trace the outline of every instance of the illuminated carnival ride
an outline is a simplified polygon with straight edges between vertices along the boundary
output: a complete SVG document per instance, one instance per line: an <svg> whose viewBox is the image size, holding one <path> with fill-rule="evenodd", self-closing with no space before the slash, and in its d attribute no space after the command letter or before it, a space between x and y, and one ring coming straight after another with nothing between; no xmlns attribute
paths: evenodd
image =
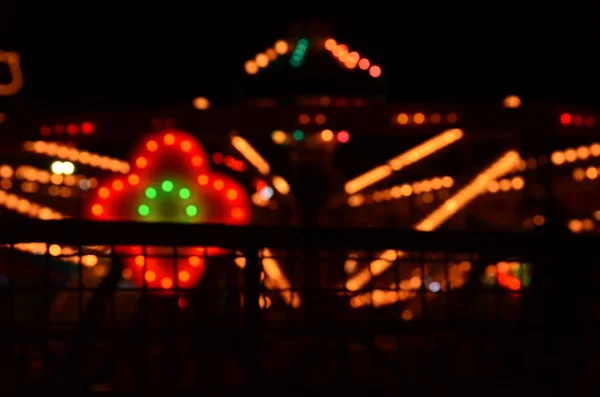
<svg viewBox="0 0 600 397"><path fill-rule="evenodd" d="M472 150L465 142L480 144L482 136L473 128L469 110L386 105L367 99L326 96L298 98L294 106L278 107L276 100L260 99L243 106L216 111L207 97L197 97L189 108L138 115L113 115L128 122L119 123L98 114L65 121L52 118L39 120L36 130L23 133L36 139L19 143L23 148L5 157L10 160L0 166L0 205L8 212L44 220L77 217L81 213L90 220L125 220L143 222L220 223L233 225L301 223L302 198L310 189L326 191L327 200L316 212L326 225L361 226L390 225L430 232L449 225L464 229L473 213L478 220L501 230L520 230L544 227L546 220L536 206L523 210L513 204L525 191L539 196L544 194L537 172L556 170L559 199L577 210L565 223L573 233L596 231L600 213L592 207L599 190L592 185L599 177L600 143L589 142L589 134L595 131L595 114L560 110L547 128L564 133L578 131L568 145L539 154L522 153L511 134L510 139L490 138L492 149L481 150L477 173L472 168L453 170L448 161L459 150ZM437 270L406 252L387 250L377 253L349 252L334 279L347 293L351 307L384 307L399 301L413 302L416 289L433 293L463 286L472 265L470 257L450 261L448 270ZM174 252L170 247L116 247L125 264L123 279L163 292L181 287L192 288L206 276L208 258L232 261L243 270L246 259L238 252L229 252L218 247L188 247ZM251 77L286 56L292 68L302 68L310 51L324 51L345 68L379 79L383 72L381 66L332 38L302 38L278 41L242 66ZM80 265L89 281L97 284L106 275L111 262L106 247L74 247L29 243L16 245L17 251ZM336 186L315 186L301 191L288 181L309 179L298 164L311 160L322 174L334 173L333 159L342 146L347 160L340 168L357 169L356 164L369 164L366 172L342 171L354 176ZM532 265L511 258L487 266L482 283L517 291L529 285ZM300 292L292 292L284 261L266 246L261 252L265 287L279 290L285 304L295 308L301 306ZM142 132L150 125L156 132L142 137L129 162L91 150L111 144L123 148L131 144L131 130L119 129L120 123L129 127L137 122ZM521 111L521 99L511 94L499 106L500 116L509 118ZM382 153L395 152L382 160L366 150L380 144L373 130L402 139L382 141ZM266 159L278 148L288 162L287 175ZM586 203L572 206L574 183L586 184ZM396 281L389 271L397 260L406 261L408 272ZM500 202L505 217L494 216L486 207ZM201 133L208 127L226 134L205 136ZM403 311L403 318L409 320L419 308ZM379 281L375 290L364 292L376 277ZM575 163L584 164L563 174L559 173ZM73 283L74 273L68 273L64 283ZM0 127L15 128L9 118ZM261 296L263 308L273 303ZM15 74L16 85L22 78L20 71Z"/></svg>

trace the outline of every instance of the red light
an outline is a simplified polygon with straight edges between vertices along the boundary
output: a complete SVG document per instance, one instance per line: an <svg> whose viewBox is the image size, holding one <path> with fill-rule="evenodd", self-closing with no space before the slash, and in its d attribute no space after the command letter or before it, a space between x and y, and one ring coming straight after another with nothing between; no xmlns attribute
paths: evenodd
<svg viewBox="0 0 600 397"><path fill-rule="evenodd" d="M360 61L358 63L359 68L363 70L367 70L370 66L370 62L368 59L364 58L362 59L360 59Z"/></svg>
<svg viewBox="0 0 600 397"><path fill-rule="evenodd" d="M215 153L212 157L212 159L215 164L219 164L223 163L223 155L220 153Z"/></svg>
<svg viewBox="0 0 600 397"><path fill-rule="evenodd" d="M376 78L380 76L382 72L380 67L375 65L374 65L370 67L369 71L370 75L374 78Z"/></svg>
<svg viewBox="0 0 600 397"><path fill-rule="evenodd" d="M590 116L587 116L585 120L585 124L587 127L591 127L595 125L595 121L594 117Z"/></svg>
<svg viewBox="0 0 600 397"><path fill-rule="evenodd" d="M583 117L580 115L574 115L573 118L573 124L576 125L581 125L583 122Z"/></svg>
<svg viewBox="0 0 600 397"><path fill-rule="evenodd" d="M92 134L94 131L94 127L92 123L88 122L84 122L81 126L81 131L85 134Z"/></svg>
<svg viewBox="0 0 600 397"><path fill-rule="evenodd" d="M346 131L339 131L337 135L337 140L341 143L345 143L349 141L350 137L349 133Z"/></svg>
<svg viewBox="0 0 600 397"><path fill-rule="evenodd" d="M521 287L521 283L519 279L517 278L513 278L509 281L508 286L508 288L514 291L519 290Z"/></svg>
<svg viewBox="0 0 600 397"><path fill-rule="evenodd" d="M59 124L54 126L54 132L57 134L61 134L65 132L65 128L64 125L61 125Z"/></svg>
<svg viewBox="0 0 600 397"><path fill-rule="evenodd" d="M46 137L50 135L51 133L51 127L45 125L40 128L40 133L41 135Z"/></svg>
<svg viewBox="0 0 600 397"><path fill-rule="evenodd" d="M187 299L182 297L181 296L178 300L178 305L180 309L186 309L188 307L189 303Z"/></svg>
<svg viewBox="0 0 600 397"><path fill-rule="evenodd" d="M66 129L67 133L70 135L76 135L79 131L79 129L77 125L73 124L69 124Z"/></svg>
<svg viewBox="0 0 600 397"><path fill-rule="evenodd" d="M564 113L560 116L560 120L561 124L566 125L570 124L572 121L572 116L568 113Z"/></svg>

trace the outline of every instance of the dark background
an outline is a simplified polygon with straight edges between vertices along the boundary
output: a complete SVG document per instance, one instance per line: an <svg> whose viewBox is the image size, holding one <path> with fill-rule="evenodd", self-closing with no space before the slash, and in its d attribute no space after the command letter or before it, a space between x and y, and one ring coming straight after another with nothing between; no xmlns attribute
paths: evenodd
<svg viewBox="0 0 600 397"><path fill-rule="evenodd" d="M288 95L295 93L361 94L367 96L384 93L387 102L444 102L477 103L495 102L508 94L519 94L524 100L577 104L600 103L598 7L556 3L542 7L522 5L465 3L463 9L453 3L440 10L436 2L408 7L403 3L361 3L341 5L331 12L317 12L324 7L300 3L278 3L255 9L247 8L253 4L225 4L231 11L213 9L210 3L104 3L69 6L56 2L46 5L25 1L0 4L0 48L21 52L25 81L24 89L14 101L20 109L42 112L114 109L186 103L199 94L209 97L213 103L238 101L247 97ZM242 72L244 62L273 44L278 39L305 35L305 26L329 33L382 65L385 79L376 83L363 73L342 74L333 60L308 61L303 70L291 72L288 62L280 62L251 79ZM3 65L0 69L0 82L8 76Z"/></svg>

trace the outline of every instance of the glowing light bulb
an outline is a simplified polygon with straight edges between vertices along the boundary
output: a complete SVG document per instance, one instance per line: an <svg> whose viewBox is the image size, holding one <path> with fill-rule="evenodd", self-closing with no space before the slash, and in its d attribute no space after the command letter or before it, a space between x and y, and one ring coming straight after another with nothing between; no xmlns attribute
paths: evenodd
<svg viewBox="0 0 600 397"><path fill-rule="evenodd" d="M183 188L179 191L179 195L181 199L188 199L191 195L191 194L190 190L186 188Z"/></svg>
<svg viewBox="0 0 600 397"><path fill-rule="evenodd" d="M188 205L185 210L187 215L191 217L195 216L196 215L198 211L196 206L192 205Z"/></svg>
<svg viewBox="0 0 600 397"><path fill-rule="evenodd" d="M138 212L141 216L145 216L149 215L150 211L150 209L148 205L143 204L138 207Z"/></svg>
<svg viewBox="0 0 600 397"><path fill-rule="evenodd" d="M173 190L174 186L173 182L172 182L169 180L164 180L161 185L162 189L166 192L170 192Z"/></svg>
<svg viewBox="0 0 600 397"><path fill-rule="evenodd" d="M157 193L156 189L150 187L146 189L145 194L148 199L152 199L156 198L157 194Z"/></svg>

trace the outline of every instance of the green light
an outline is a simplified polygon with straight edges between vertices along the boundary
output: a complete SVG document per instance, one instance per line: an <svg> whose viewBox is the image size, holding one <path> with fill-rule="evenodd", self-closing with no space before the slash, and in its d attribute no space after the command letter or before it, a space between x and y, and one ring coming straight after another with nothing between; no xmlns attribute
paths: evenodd
<svg viewBox="0 0 600 397"><path fill-rule="evenodd" d="M190 190L186 188L183 188L179 191L179 195L181 199L188 199L191 195L191 194Z"/></svg>
<svg viewBox="0 0 600 397"><path fill-rule="evenodd" d="M138 212L141 216L145 216L149 215L150 211L150 209L148 205L143 204L138 207Z"/></svg>
<svg viewBox="0 0 600 397"><path fill-rule="evenodd" d="M145 194L148 199L152 199L156 198L157 194L157 193L156 189L150 187L146 189Z"/></svg>
<svg viewBox="0 0 600 397"><path fill-rule="evenodd" d="M303 139L304 138L304 134L303 131L299 130L295 130L293 133L293 136L295 140L299 141Z"/></svg>
<svg viewBox="0 0 600 397"><path fill-rule="evenodd" d="M192 205L188 205L186 208L186 214L191 217L195 216L196 215L198 211L196 206Z"/></svg>
<svg viewBox="0 0 600 397"><path fill-rule="evenodd" d="M163 190L166 192L170 192L173 190L174 186L173 182L172 182L169 180L164 180L161 185Z"/></svg>

